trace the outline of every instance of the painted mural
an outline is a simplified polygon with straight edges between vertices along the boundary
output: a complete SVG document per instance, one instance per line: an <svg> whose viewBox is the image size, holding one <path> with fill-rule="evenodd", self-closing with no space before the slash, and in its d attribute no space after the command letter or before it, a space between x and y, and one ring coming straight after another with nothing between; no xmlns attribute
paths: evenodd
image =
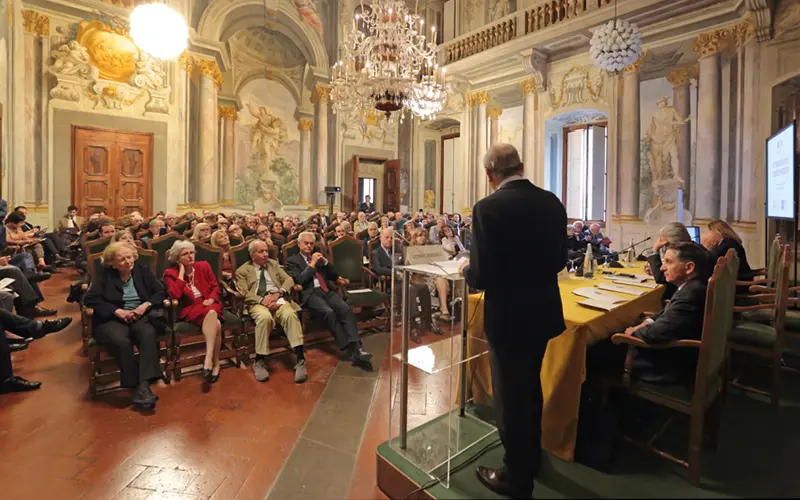
<svg viewBox="0 0 800 500"><path fill-rule="evenodd" d="M523 135L523 106L504 109L498 120L498 142L510 144L514 146L522 155Z"/></svg>
<svg viewBox="0 0 800 500"><path fill-rule="evenodd" d="M281 210L284 205L295 205L299 199L299 134L294 113L296 103L289 91L278 82L266 80L254 80L245 85L240 92L243 110L239 113L236 128L235 162L236 166L236 203L259 211Z"/></svg>
<svg viewBox="0 0 800 500"><path fill-rule="evenodd" d="M682 179L679 174L678 136L680 126L689 122L692 147L690 172L694 172L695 126L691 121L691 116L682 118L673 105L673 86L664 78L640 82L640 216L654 223L661 223L661 218L675 220L674 212L678 204L676 197L678 190L683 188L688 180L691 184L692 179ZM694 114L697 108L697 88L690 88L690 108Z"/></svg>
<svg viewBox="0 0 800 500"><path fill-rule="evenodd" d="M317 12L317 8L314 0L295 0L295 4L298 13L305 22L315 28L320 35L323 35L323 25Z"/></svg>

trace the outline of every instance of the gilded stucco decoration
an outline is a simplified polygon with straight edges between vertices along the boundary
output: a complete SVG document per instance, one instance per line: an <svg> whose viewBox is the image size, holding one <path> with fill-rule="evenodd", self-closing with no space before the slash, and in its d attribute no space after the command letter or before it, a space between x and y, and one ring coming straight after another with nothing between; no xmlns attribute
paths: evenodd
<svg viewBox="0 0 800 500"><path fill-rule="evenodd" d="M23 26L24 31L40 37L45 37L50 35L50 20L48 16L32 10L22 10Z"/></svg>
<svg viewBox="0 0 800 500"><path fill-rule="evenodd" d="M232 106L218 106L218 114L219 118L224 119L235 121L238 119L238 114L236 108Z"/></svg>
<svg viewBox="0 0 800 500"><path fill-rule="evenodd" d="M734 50L744 45L755 33L755 23L752 17L748 16L742 21L734 25L718 29L714 31L700 34L693 45L692 49L697 53L700 58L705 57L712 56L724 50Z"/></svg>
<svg viewBox="0 0 800 500"><path fill-rule="evenodd" d="M606 71L601 70L597 70L593 76L587 68L575 66L563 75L560 81L557 85L553 85L549 87L550 107L553 110L574 105L601 101L603 100L603 89Z"/></svg>
<svg viewBox="0 0 800 500"><path fill-rule="evenodd" d="M147 96L143 112L165 114L169 112L169 92L164 63L139 50L130 38L126 21L113 16L99 15L82 20L71 26L65 41L52 48L49 70L56 78L56 84L50 91L51 98L78 102L86 98L108 109L123 110Z"/></svg>
<svg viewBox="0 0 800 500"><path fill-rule="evenodd" d="M223 80L222 74L217 64L216 60L199 57L189 53L183 53L178 60L178 65L188 72L193 82L198 83L201 77L205 76L211 79L218 88L222 86Z"/></svg>

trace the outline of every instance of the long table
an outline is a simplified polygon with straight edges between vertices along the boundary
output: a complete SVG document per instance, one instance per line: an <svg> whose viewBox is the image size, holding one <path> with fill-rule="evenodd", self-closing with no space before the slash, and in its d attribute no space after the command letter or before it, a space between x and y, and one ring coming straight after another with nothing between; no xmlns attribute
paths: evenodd
<svg viewBox="0 0 800 500"><path fill-rule="evenodd" d="M541 378L544 400L542 419L542 447L551 453L567 461L573 461L577 429L581 386L585 378L586 347L639 322L641 313L660 310L663 287L659 287L639 296L613 293L629 300L610 311L590 309L578 304L584 298L571 293L577 289L611 281L604 277L590 279L574 278L559 282L566 328L563 333L549 341L541 370ZM471 392L474 403L491 406L492 396L490 366L488 356L481 356L471 361L467 373L473 374ZM482 294L472 294L469 298L469 318L475 315L470 323L468 338L484 339ZM468 357L476 353L480 344L485 351L485 341L468 342ZM629 273L642 273L642 265L635 268L612 270Z"/></svg>

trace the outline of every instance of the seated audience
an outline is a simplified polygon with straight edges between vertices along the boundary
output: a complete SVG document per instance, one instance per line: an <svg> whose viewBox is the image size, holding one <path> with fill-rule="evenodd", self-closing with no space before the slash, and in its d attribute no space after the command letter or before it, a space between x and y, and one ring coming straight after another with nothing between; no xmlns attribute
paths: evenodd
<svg viewBox="0 0 800 500"><path fill-rule="evenodd" d="M391 278L393 266L401 265L402 261L402 249L395 246L394 255L394 263L392 260L392 253L393 229L389 228L385 228L380 231L380 245L374 249L370 257L370 266L372 271L379 276ZM391 281L387 279L386 284L387 293L391 292ZM402 274L397 275L402 277Z"/></svg>
<svg viewBox="0 0 800 500"><path fill-rule="evenodd" d="M42 302L44 298L36 282L49 278L49 274L41 273L28 277L19 267L9 264L11 258L7 257L0 257L0 279L10 278L14 280L7 287L16 294L16 298L11 296L12 304L16 307L17 314L29 318L35 318L55 315L58 311L51 309L41 308L38 304Z"/></svg>
<svg viewBox="0 0 800 500"><path fill-rule="evenodd" d="M210 383L216 383L220 373L220 355L222 340L222 324L223 309L220 286L209 264L203 261L195 261L195 247L190 241L177 240L166 255L170 266L165 270L163 279L170 297L180 301L180 320L199 326L206 342L206 352L203 367L203 378Z"/></svg>
<svg viewBox="0 0 800 500"><path fill-rule="evenodd" d="M384 216L380 218L380 229L382 229L390 227L389 220L390 219L386 216Z"/></svg>
<svg viewBox="0 0 800 500"><path fill-rule="evenodd" d="M573 265L577 266L580 265L580 261L584 256L584 252L589 243L583 238L577 238L573 225L566 225L567 237L567 252L568 260L573 262Z"/></svg>
<svg viewBox="0 0 800 500"><path fill-rule="evenodd" d="M63 264L69 261L65 258L61 254L65 249L65 243L57 232L44 233L39 226L34 226L27 221L28 212L26 206L18 206L13 210L20 213L25 217L25 221L22 226L23 231L33 237L40 238L45 254L45 261L51 264Z"/></svg>
<svg viewBox="0 0 800 500"><path fill-rule="evenodd" d="M80 230L84 222L83 217L78 215L78 207L74 205L70 205L67 209L67 213L58 220L57 227L60 230Z"/></svg>
<svg viewBox="0 0 800 500"><path fill-rule="evenodd" d="M211 226L207 223L203 222L197 224L194 228L192 232L191 241L198 241L204 243L208 243L211 237Z"/></svg>
<svg viewBox="0 0 800 500"><path fill-rule="evenodd" d="M363 239L364 251L364 256L369 258L368 250L369 242L378 237L379 235L379 231L377 223L373 222L369 222L367 226L367 232Z"/></svg>
<svg viewBox="0 0 800 500"><path fill-rule="evenodd" d="M584 223L580 220L576 220L573 224L574 231L576 236L576 238L585 238L587 232L584 226ZM589 241L588 239L585 241Z"/></svg>
<svg viewBox="0 0 800 500"><path fill-rule="evenodd" d="M339 276L323 255L314 251L316 239L314 233L304 232L299 235L298 240L299 253L288 258L286 264L288 273L292 276L295 282L302 287L300 294L301 305L307 309L314 316L321 318L326 324L333 335L341 351L345 353L345 359L364 364L371 360L372 356L362 348L355 317L347 303L336 293L333 282L346 285L349 281Z"/></svg>
<svg viewBox="0 0 800 500"><path fill-rule="evenodd" d="M130 245L136 248L136 243L130 231L126 229L122 229L114 232L111 237L111 243L122 242Z"/></svg>
<svg viewBox="0 0 800 500"><path fill-rule="evenodd" d="M430 286L432 281L435 288L439 293L441 316L443 320L451 319L447 308L448 284L444 278L429 279L428 277L417 274L412 274L410 279L409 296L411 303L411 315L412 319L411 340L416 343L420 343L423 331L429 330L438 335L443 334L432 318L432 308ZM422 228L415 228L410 234L410 246L422 246L427 244L427 231ZM415 306L418 299L420 308Z"/></svg>
<svg viewBox="0 0 800 500"><path fill-rule="evenodd" d="M439 231L438 233L441 245L451 259L460 253L466 250L464 246L461 242L458 236L454 235L452 227L448 225L444 225Z"/></svg>
<svg viewBox="0 0 800 500"><path fill-rule="evenodd" d="M446 225L446 219L440 218L436 220L435 225L431 226L428 235L428 240L433 244L440 244L440 232L442 228Z"/></svg>
<svg viewBox="0 0 800 500"><path fill-rule="evenodd" d="M228 230L229 237L239 240L239 244L244 241L243 228L237 224L232 224Z"/></svg>
<svg viewBox="0 0 800 500"><path fill-rule="evenodd" d="M259 240L264 242L270 247L275 246L271 238L271 233L268 227L264 225L258 225L256 232L256 238Z"/></svg>
<svg viewBox="0 0 800 500"><path fill-rule="evenodd" d="M225 230L217 230L212 235L210 242L211 246L222 250L223 254L223 261L222 276L226 279L231 279L233 274L230 247L231 249L229 236Z"/></svg>
<svg viewBox="0 0 800 500"><path fill-rule="evenodd" d="M36 321L13 314L5 310L0 309L0 394L30 391L40 388L41 382L30 381L13 374L10 343L5 333L12 333L18 338L25 339L23 346L27 349L28 339L39 339L50 333L62 330L71 323L72 319L67 317L56 320Z"/></svg>
<svg viewBox="0 0 800 500"><path fill-rule="evenodd" d="M304 357L302 325L297 315L301 308L291 300L290 294L294 287L294 281L275 261L269 258L268 247L263 241L256 239L249 243L250 260L237 269L235 275L235 284L239 292L245 295L244 301L247 312L255 323L255 345L256 359L253 365L254 374L257 381L262 382L269 380L269 374L266 357L269 353L269 336L276 323L280 324L297 359L294 368L295 383L304 383L308 378L306 362Z"/></svg>
<svg viewBox="0 0 800 500"><path fill-rule="evenodd" d="M5 218L6 239L7 243L12 243L27 248L28 252L32 254L35 259L36 265L38 269L48 272L54 271L54 269L48 266L45 261L45 255L43 247L39 239L34 238L32 233L24 231L22 227L25 221L24 215L19 212L12 212Z"/></svg>
<svg viewBox="0 0 800 500"><path fill-rule="evenodd" d="M279 253L281 252L281 248L286 242L286 237L283 233L283 223L279 220L275 220L270 227L271 229L271 238L273 242L278 248Z"/></svg>
<svg viewBox="0 0 800 500"><path fill-rule="evenodd" d="M85 306L93 309L93 337L116 359L120 369L120 383L123 388L135 388L131 403L141 408L148 409L155 407L157 397L151 392L151 384L162 377L157 336L166 326L163 304L168 295L162 283L152 273L149 266L136 263L138 255L129 244L118 242L109 245L103 253L104 272L94 279L85 298ZM138 352L138 361L134 353L134 344Z"/></svg>
<svg viewBox="0 0 800 500"><path fill-rule="evenodd" d="M230 225L230 223L227 218L221 216L221 215L217 218L216 225L216 230L219 231L219 230L227 232L228 228Z"/></svg>
<svg viewBox="0 0 800 500"><path fill-rule="evenodd" d="M179 223L178 219L176 215L171 213L167 213L164 218L165 228L166 232L171 232L175 231L175 226Z"/></svg>
<svg viewBox="0 0 800 500"><path fill-rule="evenodd" d="M683 339L700 340L702 332L707 281L711 270L708 252L699 245L692 243L680 243L667 246L661 269L667 281L677 288L670 302L658 313L635 326L625 330L625 334L638 338L649 344L660 344ZM636 349L633 364L633 376L650 383L671 384L688 384L694 379L698 354L697 349L687 348L667 349ZM603 371L621 375L627 350L626 345L614 345L609 341L603 341L590 348L587 353L587 369L591 372Z"/></svg>
<svg viewBox="0 0 800 500"><path fill-rule="evenodd" d="M660 229L658 237L652 248L653 254L647 260L645 267L645 272L653 276L656 282L665 286L662 299L667 300L671 299L677 289L676 286L668 282L662 270L662 261L661 252L665 250L668 245L674 246L683 243L691 242L691 238L685 226L679 222L674 222L664 226Z"/></svg>
<svg viewBox="0 0 800 500"><path fill-rule="evenodd" d="M603 257L605 261L613 260L617 260L617 253L608 248L608 240L600 231L600 225L596 223L592 223L588 233L588 241L592 246L592 250L596 259Z"/></svg>
<svg viewBox="0 0 800 500"><path fill-rule="evenodd" d="M719 258L725 255L729 249L734 249L739 260L739 267L738 278L741 280L747 280L752 279L752 270L749 265L744 247L743 247L741 238L729 224L722 220L717 219L709 222L708 226L709 232L705 233L702 240L703 244L711 253L715 262Z"/></svg>
<svg viewBox="0 0 800 500"><path fill-rule="evenodd" d="M356 234L361 232L367 229L368 223L366 219L366 214L363 212L359 212L356 222L353 225L353 230Z"/></svg>

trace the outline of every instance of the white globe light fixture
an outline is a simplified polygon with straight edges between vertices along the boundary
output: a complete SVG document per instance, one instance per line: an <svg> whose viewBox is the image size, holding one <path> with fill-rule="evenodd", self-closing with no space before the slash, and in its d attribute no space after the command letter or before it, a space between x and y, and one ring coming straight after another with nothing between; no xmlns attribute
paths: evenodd
<svg viewBox="0 0 800 500"><path fill-rule="evenodd" d="M642 36L637 26L623 19L615 19L595 29L590 43L590 56L595 64L599 67L613 73L617 73L636 61L642 53Z"/></svg>
<svg viewBox="0 0 800 500"><path fill-rule="evenodd" d="M137 6L130 15L130 35L135 44L142 50L156 58L166 60L178 58L187 48L189 35L186 21L179 13L162 3L151 3Z"/></svg>

